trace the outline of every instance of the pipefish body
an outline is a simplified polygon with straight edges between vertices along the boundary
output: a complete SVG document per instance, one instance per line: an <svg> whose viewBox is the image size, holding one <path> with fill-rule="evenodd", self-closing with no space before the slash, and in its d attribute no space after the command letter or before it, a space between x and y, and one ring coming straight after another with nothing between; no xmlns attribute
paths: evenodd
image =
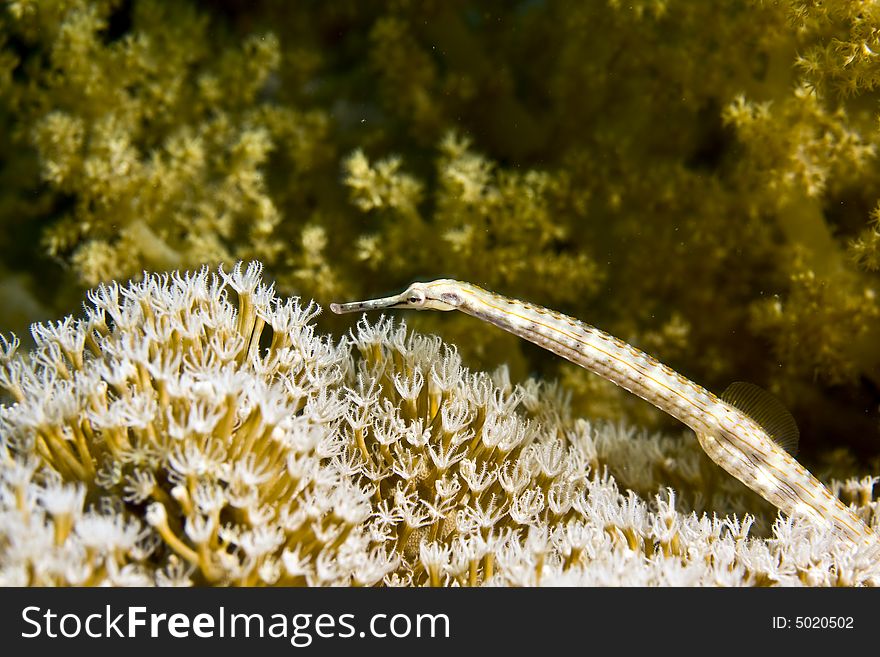
<svg viewBox="0 0 880 657"><path fill-rule="evenodd" d="M828 526L837 538L852 546L878 546L878 536L791 455L798 441L798 430L792 417L776 399L756 386L745 383L734 383L719 397L629 344L579 320L540 306L491 293L473 284L447 279L413 283L402 294L371 300L330 305L336 314L391 308L450 311L459 310L532 342L594 373L639 396L693 429L701 446L714 462L788 515L803 516L820 525Z"/></svg>

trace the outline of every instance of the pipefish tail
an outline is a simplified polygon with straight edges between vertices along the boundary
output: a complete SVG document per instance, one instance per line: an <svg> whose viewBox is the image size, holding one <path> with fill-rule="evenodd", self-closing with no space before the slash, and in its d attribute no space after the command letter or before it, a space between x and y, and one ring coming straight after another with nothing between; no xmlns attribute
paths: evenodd
<svg viewBox="0 0 880 657"><path fill-rule="evenodd" d="M394 308L407 308L419 310L461 311L523 338L597 374L649 402L693 429L701 446L714 462L788 515L805 516L815 523L829 527L835 536L851 546L877 546L880 542L874 532L792 456L798 441L798 430L792 417L776 399L756 386L745 383L734 383L719 397L629 344L579 320L533 304L494 294L472 284L448 279L413 283L402 294L371 300L331 305L331 310L337 314Z"/></svg>

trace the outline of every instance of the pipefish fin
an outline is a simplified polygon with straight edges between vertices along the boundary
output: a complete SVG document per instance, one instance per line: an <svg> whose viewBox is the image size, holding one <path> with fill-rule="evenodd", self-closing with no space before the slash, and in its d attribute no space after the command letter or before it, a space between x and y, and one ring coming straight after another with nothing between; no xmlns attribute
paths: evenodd
<svg viewBox="0 0 880 657"><path fill-rule="evenodd" d="M771 439L793 456L797 453L799 438L799 430L793 417L778 399L770 393L753 384L745 382L734 382L720 395L720 399L740 410L762 427Z"/></svg>

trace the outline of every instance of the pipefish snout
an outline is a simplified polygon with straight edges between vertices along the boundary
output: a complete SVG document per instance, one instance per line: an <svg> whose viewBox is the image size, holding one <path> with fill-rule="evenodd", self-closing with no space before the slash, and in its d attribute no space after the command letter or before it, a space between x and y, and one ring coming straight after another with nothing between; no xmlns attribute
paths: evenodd
<svg viewBox="0 0 880 657"><path fill-rule="evenodd" d="M798 429L792 417L775 397L750 383L733 383L721 396L717 396L631 345L579 320L540 306L491 293L473 284L447 279L414 283L401 294L372 300L330 305L334 314L393 308L448 311L457 310L488 322L546 349L605 378L644 399L693 429L701 446L714 462L788 515L805 516L817 524L828 526L836 537L851 545L879 546L880 542L874 532L792 456L798 442Z"/></svg>

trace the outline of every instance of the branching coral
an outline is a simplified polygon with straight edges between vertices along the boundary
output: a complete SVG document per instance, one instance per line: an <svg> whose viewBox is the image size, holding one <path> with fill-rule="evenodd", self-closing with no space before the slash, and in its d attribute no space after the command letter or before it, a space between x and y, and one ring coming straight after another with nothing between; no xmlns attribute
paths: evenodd
<svg viewBox="0 0 880 657"><path fill-rule="evenodd" d="M469 269L490 286L522 289L533 294L544 287L543 281L555 281L550 297L554 303L571 303L593 296L601 283L601 276L595 263L583 253L575 254L561 247L570 237L570 231L555 214L556 205L563 202L557 181L547 174L531 171L521 174L495 170L493 163L472 150L470 141L450 132L440 143L437 170L436 214L430 227L414 213L422 189L412 177L399 171L401 163L398 159L380 161L373 168L358 151L346 163L346 182L353 202L363 211L386 210L398 221L386 225L378 240L365 239L361 244L370 244L370 263L374 268L458 271ZM415 238L432 235L439 252L414 254L409 246ZM479 258L481 253L492 254L487 258Z"/></svg>
<svg viewBox="0 0 880 657"><path fill-rule="evenodd" d="M267 584L444 585L573 583L612 584L878 584L880 572L864 553L848 553L809 526L778 518L768 539L749 536L755 517L696 515L699 508L720 512L743 506L742 491L728 477L716 479L692 439L646 438L617 425L596 427L572 417L561 388L532 380L512 385L504 367L493 374L467 371L453 347L385 319L371 325L362 319L350 337L337 342L316 332L317 304L279 298L260 278L260 266L238 264L229 271L145 275L141 283L102 285L91 292L84 317L34 325L35 350L20 355L16 339L2 340L0 383L11 400L0 408L0 572L6 584ZM836 484L869 523L880 524L871 477Z"/></svg>
<svg viewBox="0 0 880 657"><path fill-rule="evenodd" d="M269 105L260 99L279 67L281 56L278 40L272 33L251 35L236 47L220 48L209 40L206 20L185 3L138 2L132 7L131 30L114 40L109 22L119 2L14 3L9 21L16 33L30 44L32 87L16 89L15 101L40 161L42 178L50 190L71 199L67 211L43 235L47 254L66 257L86 284L137 273L143 267L164 268L247 255L275 261L281 248L273 233L282 218L274 200L268 194L265 169L272 150L282 150L285 161L308 167L320 159L324 117Z"/></svg>

